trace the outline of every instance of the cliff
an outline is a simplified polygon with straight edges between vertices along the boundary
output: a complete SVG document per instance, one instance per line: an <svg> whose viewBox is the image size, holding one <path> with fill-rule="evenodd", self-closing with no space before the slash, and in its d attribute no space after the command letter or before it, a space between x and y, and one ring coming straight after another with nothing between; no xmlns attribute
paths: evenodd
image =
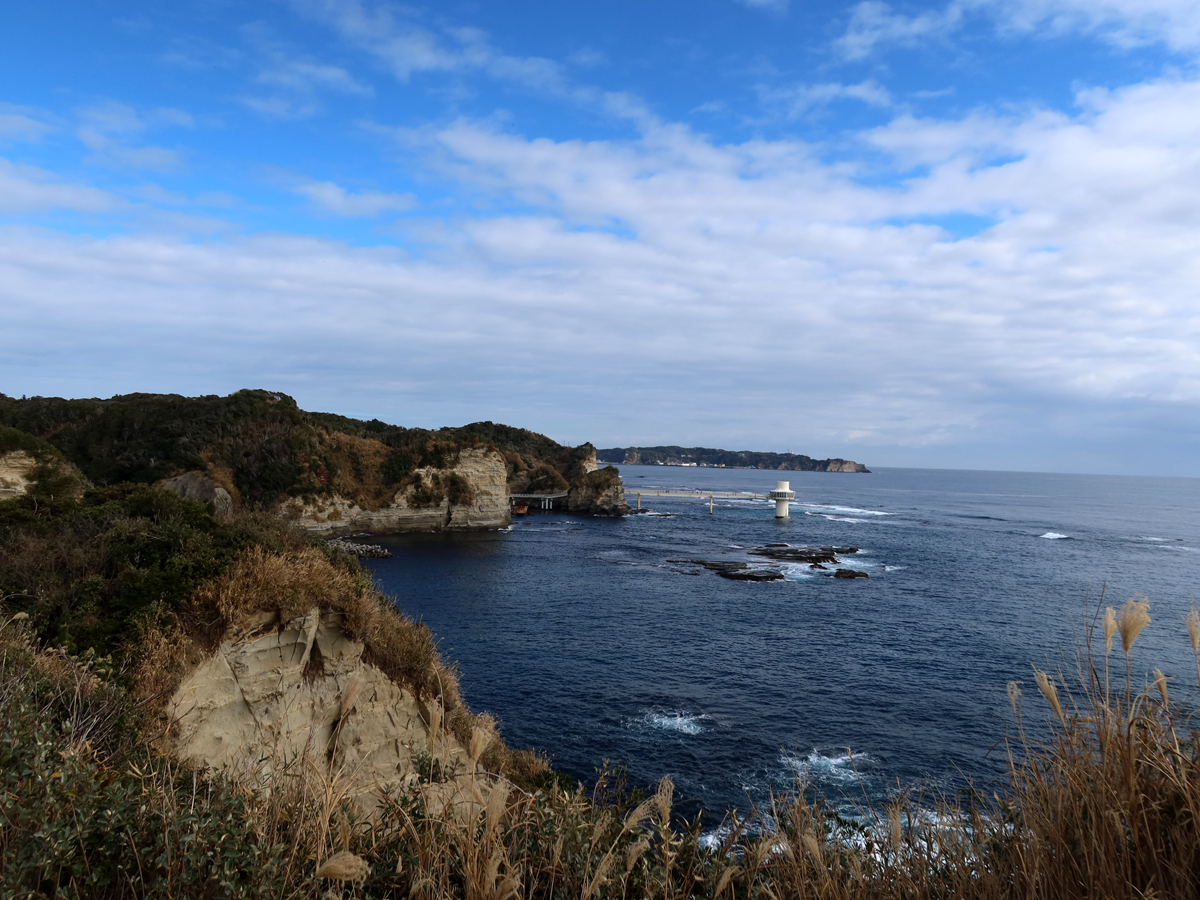
<svg viewBox="0 0 1200 900"><path fill-rule="evenodd" d="M560 493L577 486L587 494L583 481L596 467L594 446L565 447L541 434L488 421L430 431L301 410L292 398L276 392L244 389L226 397L131 394L106 399L12 398L0 394L0 422L42 439L42 445L79 468L94 484L151 483L190 499L202 500L223 516L239 509L264 509L288 516L304 527L331 534L361 531L497 528L509 523L508 492ZM13 459L9 479L15 488L23 461ZM602 507L589 500L585 507L599 511Z"/></svg>
<svg viewBox="0 0 1200 900"><path fill-rule="evenodd" d="M29 493L0 503L0 626L21 620L37 643L77 656L131 693L130 702L112 709L112 716L126 716L119 728L197 766L252 779L314 780L315 790L335 790L362 810L375 804L380 791L420 791L431 808L477 806L499 775L534 776L546 768L536 755L508 750L489 715L474 715L462 699L454 670L443 662L427 627L403 616L355 560L268 513L242 510L223 516L207 505L142 485L89 489L84 495L35 498ZM492 459L490 464L502 482L503 465Z"/></svg>
<svg viewBox="0 0 1200 900"><path fill-rule="evenodd" d="M571 486L568 495L568 509L573 512L584 514L616 516L628 514L630 510L625 498L623 484L615 467L609 466L600 470L593 469L576 484Z"/></svg>
<svg viewBox="0 0 1200 900"><path fill-rule="evenodd" d="M313 607L301 615L284 619L278 610L261 610L224 635L217 649L189 673L167 703L168 749L179 758L208 769L223 769L242 777L265 778L319 776L364 812L376 807L382 795L421 785L429 807L468 806L482 800L492 788L492 779L474 777L481 755L494 736L489 726L476 727L467 746L446 727L445 710L437 698L422 699L364 658L365 644L347 634L345 614Z"/></svg>
<svg viewBox="0 0 1200 900"><path fill-rule="evenodd" d="M78 471L55 448L33 436L9 427L0 427L0 501L31 494L44 497L62 494L77 496L82 493L84 482Z"/></svg>
<svg viewBox="0 0 1200 900"><path fill-rule="evenodd" d="M816 459L799 454L747 451L732 451L709 448L684 448L678 446L604 448L597 452L606 461L619 461L627 465L693 465L705 467L721 467L800 471L860 473L870 473L865 465L840 458Z"/></svg>
<svg viewBox="0 0 1200 900"><path fill-rule="evenodd" d="M410 483L396 492L388 504L376 509L365 508L353 500L335 494L307 500L293 498L282 507L281 515L307 530L332 535L360 532L379 533L407 531L495 529L510 525L511 517L505 460L497 450L489 449L462 449L453 464L444 470L427 467L416 470Z"/></svg>

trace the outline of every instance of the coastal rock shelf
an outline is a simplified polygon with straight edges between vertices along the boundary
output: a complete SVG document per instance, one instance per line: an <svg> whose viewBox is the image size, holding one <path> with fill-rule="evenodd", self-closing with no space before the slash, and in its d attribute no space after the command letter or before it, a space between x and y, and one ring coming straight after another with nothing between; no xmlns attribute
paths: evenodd
<svg viewBox="0 0 1200 900"><path fill-rule="evenodd" d="M852 555L860 551L855 547L823 547L817 548L795 547L785 544L770 544L746 551L753 556L760 556L774 561L790 563L805 563L812 570L828 573L830 567L840 563L840 556ZM675 559L667 562L699 566L724 578L740 581L763 582L783 580L785 575L781 568L732 560L689 560ZM831 577L841 579L869 578L867 572L839 567L831 573Z"/></svg>
<svg viewBox="0 0 1200 900"><path fill-rule="evenodd" d="M750 549L748 553L755 556L762 556L773 560L791 562L802 562L814 565L834 564L838 561L837 556L856 554L859 548L853 547L824 547L818 548L794 547L784 544L768 544L763 547Z"/></svg>
<svg viewBox="0 0 1200 900"><path fill-rule="evenodd" d="M504 457L494 450L468 448L461 451L455 464L446 470L423 468L416 471L427 484L447 475L460 476L469 487L468 500L454 504L447 496L428 506L419 505L419 490L414 485L397 492L389 504L380 509L366 509L348 499L338 496L316 498L307 503L296 497L282 508L283 517L310 531L335 535L359 532L376 533L411 531L472 530L502 528L511 523Z"/></svg>

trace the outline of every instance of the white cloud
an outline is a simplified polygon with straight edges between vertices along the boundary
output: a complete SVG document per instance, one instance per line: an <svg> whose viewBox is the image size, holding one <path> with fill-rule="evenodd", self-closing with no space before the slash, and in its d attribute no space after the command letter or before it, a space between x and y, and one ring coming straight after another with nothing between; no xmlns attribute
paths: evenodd
<svg viewBox="0 0 1200 900"><path fill-rule="evenodd" d="M0 360L4 382L18 392L49 392L40 376L78 379L73 394L139 389L224 390L255 383L292 391L307 405L430 424L488 418L528 425L570 440L713 442L733 432L743 446L804 447L804 452L872 458L874 448L956 446L956 464L982 463L1002 443L1010 465L1065 465L1046 460L1053 447L1109 440L1112 469L1157 434L1183 430L1174 447L1200 440L1200 319L1195 300L1200 263L1200 82L1180 79L1085 95L1077 115L1043 111L942 120L906 116L864 134L865 158L893 159L891 169L824 161L821 149L793 140L718 144L681 126L650 121L637 140L554 140L502 134L465 119L423 134L448 173L491 201L488 212L436 220L419 255L285 235L174 242L156 233L86 240L53 234L9 231L0 242L0 303L19 312L5 326L22 353L41 353L42 369L25 357ZM405 197L311 181L296 190L334 214L374 215L408 202ZM955 240L942 218L966 213L995 223L973 236ZM1196 475L1194 458L1181 453L1169 466Z"/></svg>
<svg viewBox="0 0 1200 900"><path fill-rule="evenodd" d="M295 186L294 190L311 201L321 211L344 217L373 217L385 212L410 210L416 206L416 198L410 194L393 194L374 191L347 192L345 188L332 182L309 181Z"/></svg>
<svg viewBox="0 0 1200 900"><path fill-rule="evenodd" d="M118 197L90 186L62 182L51 173L35 167L15 164L0 157L0 214L14 215L53 210L71 210L90 213L111 211L121 208L124 204Z"/></svg>
<svg viewBox="0 0 1200 900"><path fill-rule="evenodd" d="M152 110L144 117L130 106L113 101L106 101L78 110L80 123L75 135L92 152L89 162L136 170L169 171L181 168L185 162L182 150L150 145L137 146L131 142L149 128L174 126L191 127L195 124L190 114L177 109L161 108Z"/></svg>
<svg viewBox="0 0 1200 900"><path fill-rule="evenodd" d="M277 96L268 97L244 96L237 99L249 108L261 114L272 118L297 120L310 117L320 111L320 105L314 100L304 100L298 101Z"/></svg>
<svg viewBox="0 0 1200 900"><path fill-rule="evenodd" d="M367 85L361 83L340 67L308 60L290 59L280 59L259 74L257 79L259 83L303 91L311 91L317 89L326 89L344 93L367 95L372 94L372 89Z"/></svg>
<svg viewBox="0 0 1200 900"><path fill-rule="evenodd" d="M855 100L871 106L886 108L892 105L892 98L889 91L872 78L856 84L846 84L834 82L796 85L785 87L759 87L760 98L769 107L781 109L788 119L797 119L814 108L845 100Z"/></svg>
<svg viewBox="0 0 1200 900"><path fill-rule="evenodd" d="M784 13L788 10L789 4L789 0L738 0L736 1L752 9L762 9L777 13Z"/></svg>
<svg viewBox="0 0 1200 900"><path fill-rule="evenodd" d="M890 5L879 0L866 0L855 6L845 33L835 42L835 46L847 59L856 60L867 58L879 44L895 44L909 46L931 39L944 38L959 27L963 19L963 4L956 1L947 5L944 10L924 12L913 16L895 12Z"/></svg>
<svg viewBox="0 0 1200 900"><path fill-rule="evenodd" d="M1089 34L1123 48L1159 42L1175 51L1193 53L1200 49L1200 0L951 0L942 8L909 15L880 0L865 0L854 7L845 33L835 43L835 48L848 60L866 59L880 45L910 46L947 39L965 25L970 16L989 17L1001 32L1041 35Z"/></svg>
<svg viewBox="0 0 1200 900"><path fill-rule="evenodd" d="M1090 32L1119 45L1128 46L1150 43L1162 43L1175 50L1194 51L1200 48L1200 2L1196 0L1004 0L989 0L986 5L1002 25L1025 32L1041 30Z"/></svg>
<svg viewBox="0 0 1200 900"><path fill-rule="evenodd" d="M408 81L414 74L426 72L482 72L491 77L557 96L570 96L578 90L569 83L564 67L558 62L540 57L523 57L506 54L492 46L486 33L476 28L446 28L439 32L416 23L402 16L392 7L365 3L360 0L295 0L296 7L308 15L333 26L343 37L370 54L399 80Z"/></svg>
<svg viewBox="0 0 1200 900"><path fill-rule="evenodd" d="M36 142L55 129L48 123L34 110L10 104L0 103L0 143L19 142Z"/></svg>

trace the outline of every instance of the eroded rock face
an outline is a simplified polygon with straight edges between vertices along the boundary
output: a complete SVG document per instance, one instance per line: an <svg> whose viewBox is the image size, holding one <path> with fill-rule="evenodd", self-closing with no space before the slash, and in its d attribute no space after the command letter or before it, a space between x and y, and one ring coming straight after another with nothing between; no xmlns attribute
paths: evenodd
<svg viewBox="0 0 1200 900"><path fill-rule="evenodd" d="M38 461L25 451L19 450L0 455L0 500L10 499L24 495L35 482L31 477L33 472L38 467Z"/></svg>
<svg viewBox="0 0 1200 900"><path fill-rule="evenodd" d="M283 623L272 613L262 613L244 633L228 634L215 653L202 662L175 692L168 706L178 756L199 765L267 776L307 758L307 768L334 777L349 796L366 798L414 779L413 754L427 753L450 768L468 768L467 752L452 736L437 732L438 707L429 708L362 659L363 645L346 637L340 613L314 611ZM457 787L440 789L448 797Z"/></svg>
<svg viewBox="0 0 1200 900"><path fill-rule="evenodd" d="M454 467L448 470L418 469L423 481L453 474L463 477L470 486L472 498L469 503L454 504L447 498L432 506L422 507L411 505L416 489L412 486L397 493L391 504L379 510L365 510L352 501L340 497L322 498L309 505L293 499L283 507L282 514L304 528L321 533L342 534L361 532L378 533L402 531L453 530L475 530L501 528L511 523L506 466L503 458L497 451L486 449L463 449Z"/></svg>
<svg viewBox="0 0 1200 900"><path fill-rule="evenodd" d="M854 473L869 473L869 469L864 465L850 460L836 458L830 460L825 471L831 472Z"/></svg>
<svg viewBox="0 0 1200 900"><path fill-rule="evenodd" d="M568 496L568 508L571 512L598 515L620 516L628 514L630 510L625 498L623 484L615 467L609 466L604 469L590 472L581 482L571 486Z"/></svg>
<svg viewBox="0 0 1200 900"><path fill-rule="evenodd" d="M233 501L228 491L202 472L193 471L158 482L155 486L172 492L186 499L191 499L212 503L215 514L219 517L227 517L233 514Z"/></svg>

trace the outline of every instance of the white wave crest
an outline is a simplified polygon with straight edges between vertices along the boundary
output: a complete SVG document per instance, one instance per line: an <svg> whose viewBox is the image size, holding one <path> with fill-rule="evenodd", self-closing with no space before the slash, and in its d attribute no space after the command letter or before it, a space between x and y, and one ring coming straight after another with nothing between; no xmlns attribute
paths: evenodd
<svg viewBox="0 0 1200 900"><path fill-rule="evenodd" d="M1048 532L1039 536L1045 539L1055 540L1060 539L1069 539L1069 536L1064 534L1053 532Z"/></svg>
<svg viewBox="0 0 1200 900"><path fill-rule="evenodd" d="M858 767L875 762L872 758L864 753L853 753L849 751L841 754L825 755L813 748L804 758L787 754L782 755L782 762L798 775L812 781L832 781L842 783L858 780L861 776Z"/></svg>
<svg viewBox="0 0 1200 900"><path fill-rule="evenodd" d="M816 511L819 513L833 513L845 515L864 516L890 516L895 514L893 513L879 510L871 510L859 508L827 504L809 503L797 503L796 505L808 508Z"/></svg>
<svg viewBox="0 0 1200 900"><path fill-rule="evenodd" d="M690 735L700 734L707 730L703 723L711 719L708 715L700 714L693 714L678 710L649 710L633 723L639 725L646 726L660 730Z"/></svg>

